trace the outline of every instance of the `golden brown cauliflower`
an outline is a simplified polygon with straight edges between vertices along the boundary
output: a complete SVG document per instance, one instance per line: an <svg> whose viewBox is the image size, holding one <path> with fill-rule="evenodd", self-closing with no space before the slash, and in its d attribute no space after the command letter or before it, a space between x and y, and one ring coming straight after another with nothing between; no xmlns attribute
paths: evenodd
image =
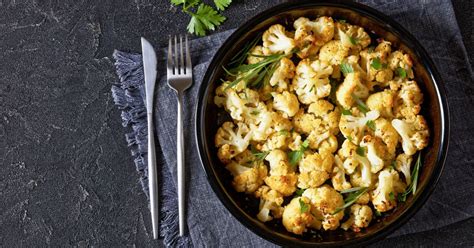
<svg viewBox="0 0 474 248"><path fill-rule="evenodd" d="M388 66L391 70L396 71L402 69L405 73L404 72L406 78L412 79L414 76L412 68L413 64L412 60L408 54L403 54L403 52L399 51L394 51L389 55L388 60ZM402 77L399 74L398 77Z"/></svg>
<svg viewBox="0 0 474 248"><path fill-rule="evenodd" d="M332 172L331 181L333 186L335 190L339 191L346 190L352 188L351 183L346 180L346 176L342 161L338 154L334 156L335 165Z"/></svg>
<svg viewBox="0 0 474 248"><path fill-rule="evenodd" d="M421 105L423 101L423 95L420 89L415 81L406 81L401 84L400 92L399 90L395 103L394 108L395 117L400 118L411 118L415 116L419 113L421 109Z"/></svg>
<svg viewBox="0 0 474 248"><path fill-rule="evenodd" d="M255 192L255 197L260 198L259 211L257 217L260 221L265 222L272 220L274 218L281 218L283 213L283 209L282 205L284 200L282 195L279 192L269 188L269 187L264 185Z"/></svg>
<svg viewBox="0 0 474 248"><path fill-rule="evenodd" d="M254 162L251 164L240 164L234 161L232 161L226 165L226 169L229 170L233 177L232 185L233 185L237 192L244 192L248 194L255 192L263 183L268 171L266 166L261 162Z"/></svg>
<svg viewBox="0 0 474 248"><path fill-rule="evenodd" d="M385 212L390 210L394 208L397 204L397 198L398 194L404 192L406 185L400 181L398 172L392 169L388 168L381 171L378 176L378 183L376 189L372 193L372 203L377 211L381 212Z"/></svg>
<svg viewBox="0 0 474 248"><path fill-rule="evenodd" d="M387 151L387 147L380 138L369 135L365 135L362 139L360 146L365 148L364 150L365 154L371 165L371 172L375 174L379 171L384 168L386 162L390 161L394 157Z"/></svg>
<svg viewBox="0 0 474 248"><path fill-rule="evenodd" d="M332 171L334 160L334 156L330 153L325 153L321 154L315 153L307 153L299 162L299 171L298 182L297 186L302 189L311 188L317 187L323 184L326 180L330 178L330 174Z"/></svg>
<svg viewBox="0 0 474 248"><path fill-rule="evenodd" d="M343 82L336 91L336 98L339 104L345 109L349 109L354 106L355 102L354 95L361 99L366 99L369 95L369 90L363 83L363 79L362 74L358 72L353 72L355 73L350 73L346 75Z"/></svg>
<svg viewBox="0 0 474 248"><path fill-rule="evenodd" d="M285 117L292 117L298 112L299 108L299 102L296 96L296 95L293 94L287 91L283 91L281 94L277 93L272 93L273 99L273 109L280 111L284 114Z"/></svg>
<svg viewBox="0 0 474 248"><path fill-rule="evenodd" d="M392 125L398 133L402 139L402 146L404 153L408 155L412 155L416 153L416 151L420 150L424 148L428 145L429 137L429 132L428 127L426 121L423 116L418 115L412 119L392 119Z"/></svg>
<svg viewBox="0 0 474 248"><path fill-rule="evenodd" d="M319 60L323 61L330 64L331 65L335 66L339 66L343 61L349 54L349 48L345 46L342 45L341 41L337 40L331 40L321 47L319 54Z"/></svg>
<svg viewBox="0 0 474 248"><path fill-rule="evenodd" d="M332 66L331 66L325 62L319 61L317 60L312 62L308 59L302 59L298 64L296 68L296 73L293 79L291 87L296 93L300 102L304 104L311 104L319 99L324 97L329 96L331 88L329 77L333 71Z"/></svg>
<svg viewBox="0 0 474 248"><path fill-rule="evenodd" d="M317 188L311 188L304 191L303 197L307 197L310 201L312 206L317 210L322 217L322 227L326 230L335 230L339 227L340 221L344 216L344 212L342 211L335 213L337 208L341 208L344 204L344 200L341 194L334 189L328 185L324 185Z"/></svg>
<svg viewBox="0 0 474 248"><path fill-rule="evenodd" d="M313 207L308 198L304 197L296 197L291 200L289 204L285 206L283 213L282 222L287 231L300 235L307 231L308 226L309 227L317 229L320 229L320 222L318 219L317 213L314 212Z"/></svg>
<svg viewBox="0 0 474 248"><path fill-rule="evenodd" d="M296 190L297 176L293 169L288 161L287 154L281 150L273 150L266 156L265 160L269 162L270 166L270 171L269 175L265 180L265 182L270 188L275 190L285 196L289 196Z"/></svg>
<svg viewBox="0 0 474 248"><path fill-rule="evenodd" d="M295 47L295 43L289 32L287 32L283 26L279 24L276 24L271 26L264 32L262 36L263 44L263 49L265 54L279 54L283 53L286 54L290 54L294 47Z"/></svg>
<svg viewBox="0 0 474 248"><path fill-rule="evenodd" d="M295 33L295 38L294 38L298 48L300 49L297 55L301 58L307 58L311 56L315 56L321 46L332 39L334 35L334 22L331 17L322 16L311 22L308 18L302 17L298 18L294 23Z"/></svg>
<svg viewBox="0 0 474 248"><path fill-rule="evenodd" d="M368 97L367 101L367 105L370 110L375 110L379 111L381 117L388 118L393 118L393 109L395 105L396 93L394 91L386 89L386 90L372 94Z"/></svg>
<svg viewBox="0 0 474 248"><path fill-rule="evenodd" d="M348 139L355 144L359 144L364 133L370 129L370 128L367 124L375 121L379 116L379 112L376 110L372 110L361 116L346 115L342 115L339 123L339 127L342 134ZM352 111L352 114L355 114L355 111Z"/></svg>
<svg viewBox="0 0 474 248"><path fill-rule="evenodd" d="M247 149L252 133L245 124L241 123L237 123L237 127L231 122L225 122L217 131L215 138L215 144L218 149L218 158L224 163L230 162L230 159L243 152Z"/></svg>
<svg viewBox="0 0 474 248"><path fill-rule="evenodd" d="M288 89L288 85L291 79L294 77L295 73L295 66L293 62L289 59L285 57L281 59L278 65L278 66L275 70L269 81L270 86L275 87L277 92L281 92L286 90Z"/></svg>
<svg viewBox="0 0 474 248"><path fill-rule="evenodd" d="M263 47L258 45L256 46L254 46L250 51L248 56L247 57L247 63L250 64L255 64L260 62L265 58L261 57L258 57L264 55L263 51ZM257 55L258 56L253 56L253 55Z"/></svg>
<svg viewBox="0 0 474 248"><path fill-rule="evenodd" d="M356 51L359 51L363 49L368 46L371 42L370 36L365 32L363 28L358 26L345 23L337 22L335 26L336 26L336 31L334 37L336 40L340 40L342 45Z"/></svg>
<svg viewBox="0 0 474 248"><path fill-rule="evenodd" d="M381 138L384 143L387 147L387 150L390 155L390 156L394 156L395 154L399 139L399 136L397 132L393 127L391 123L391 122L384 118L378 118L375 122L375 130L374 135L377 137Z"/></svg>
<svg viewBox="0 0 474 248"><path fill-rule="evenodd" d="M363 228L368 227L372 219L373 215L372 210L369 206L365 205L363 205L355 204L351 206L350 211L350 216L348 220L342 224L341 223L341 228L347 231L350 227L354 232L360 232L362 227Z"/></svg>

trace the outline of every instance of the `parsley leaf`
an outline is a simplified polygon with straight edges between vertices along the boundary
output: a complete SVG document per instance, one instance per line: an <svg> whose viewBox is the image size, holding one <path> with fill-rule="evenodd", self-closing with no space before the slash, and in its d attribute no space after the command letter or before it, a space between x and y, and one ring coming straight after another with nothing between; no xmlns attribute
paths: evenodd
<svg viewBox="0 0 474 248"><path fill-rule="evenodd" d="M350 193L349 194L344 200L345 204L341 207L336 208L335 212L331 213L334 215L355 203L363 194L367 192L368 188L366 187L359 187L355 188L346 190L345 194L346 193ZM341 193L343 193L344 194L342 190Z"/></svg>
<svg viewBox="0 0 474 248"><path fill-rule="evenodd" d="M229 6L232 2L232 0L214 0L214 4L216 5L217 9L222 11Z"/></svg>
<svg viewBox="0 0 474 248"><path fill-rule="evenodd" d="M400 67L398 67L395 71L397 76L398 76L403 79L407 77L407 73L406 70Z"/></svg>
<svg viewBox="0 0 474 248"><path fill-rule="evenodd" d="M349 36L349 39L352 45L356 45L358 43L358 39L353 37Z"/></svg>
<svg viewBox="0 0 474 248"><path fill-rule="evenodd" d="M291 151L288 155L290 164L293 166L296 166L297 164L302 158L305 152L309 145L309 141L307 140L305 140L301 145L299 150L293 151Z"/></svg>
<svg viewBox="0 0 474 248"><path fill-rule="evenodd" d="M188 33L195 34L200 36L204 36L208 30L214 30L216 26L218 26L224 22L226 18L218 13L215 9L208 5L201 3L195 13L188 12L192 17L187 27Z"/></svg>
<svg viewBox="0 0 474 248"><path fill-rule="evenodd" d="M353 73L354 71L352 65L345 63L341 63L340 65L340 69L341 71L344 75L345 76L350 73Z"/></svg>
<svg viewBox="0 0 474 248"><path fill-rule="evenodd" d="M373 120L369 120L366 122L366 126L367 126L374 131L376 130L376 125L374 121Z"/></svg>
<svg viewBox="0 0 474 248"><path fill-rule="evenodd" d="M360 156L365 157L365 148L363 147L358 146L356 149L356 153Z"/></svg>
<svg viewBox="0 0 474 248"><path fill-rule="evenodd" d="M398 195L398 201L403 202L405 202L407 197L410 193L416 194L418 179L419 175L419 171L422 164L421 161L421 151L418 155L418 157L411 175L412 180L411 182L404 193Z"/></svg>
<svg viewBox="0 0 474 248"><path fill-rule="evenodd" d="M300 213L305 213L309 211L309 204L305 203L300 197L299 201L300 207Z"/></svg>
<svg viewBox="0 0 474 248"><path fill-rule="evenodd" d="M305 189L298 188L295 192L296 195L300 196L304 193Z"/></svg>
<svg viewBox="0 0 474 248"><path fill-rule="evenodd" d="M289 134L288 130L284 129L282 130L280 130L279 133L280 135L287 136Z"/></svg>
<svg viewBox="0 0 474 248"><path fill-rule="evenodd" d="M377 57L373 59L370 65L371 65L371 67L377 70L378 70L382 69L382 65L381 61L379 57Z"/></svg>
<svg viewBox="0 0 474 248"><path fill-rule="evenodd" d="M256 149L252 146L250 146L251 153L255 156L256 160L259 161L265 159L265 158L269 153L269 151L261 152Z"/></svg>
<svg viewBox="0 0 474 248"><path fill-rule="evenodd" d="M253 111L249 114L255 115L259 115L260 113L260 111L256 110Z"/></svg>
<svg viewBox="0 0 474 248"><path fill-rule="evenodd" d="M343 109L342 112L343 115L352 115L351 110L349 109Z"/></svg>

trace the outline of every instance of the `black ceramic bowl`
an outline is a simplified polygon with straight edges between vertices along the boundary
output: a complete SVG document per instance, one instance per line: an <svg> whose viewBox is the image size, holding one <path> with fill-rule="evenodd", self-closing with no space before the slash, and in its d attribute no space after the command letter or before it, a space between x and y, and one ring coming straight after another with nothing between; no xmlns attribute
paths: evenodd
<svg viewBox="0 0 474 248"><path fill-rule="evenodd" d="M210 184L218 197L227 209L244 225L258 235L277 244L287 246L328 246L365 245L380 239L386 236L401 226L420 209L434 189L442 171L447 153L449 130L448 107L442 81L431 59L418 41L396 22L387 16L367 6L347 1L317 1L313 0L282 4L267 10L252 18L238 29L229 37L218 51L211 62L200 87L196 118L196 139L202 163ZM405 203L400 205L389 214L385 215L377 221L373 221L369 227L358 233L340 230L314 233L301 236L291 234L277 221L264 224L259 221L255 217L258 211L258 201L235 191L231 185L231 177L217 158L217 151L214 145L214 136L219 124L221 112L213 102L214 92L223 74L222 66L227 64L232 57L249 41L273 24L279 23L286 26L299 17L303 16L313 18L322 15L330 16L337 19L344 19L353 24L359 25L392 43L395 48L399 48L410 55L414 62L414 69L416 76L416 80L424 93L424 102L422 113L426 118L430 127L430 144L423 152L423 164L417 194L409 197Z"/></svg>

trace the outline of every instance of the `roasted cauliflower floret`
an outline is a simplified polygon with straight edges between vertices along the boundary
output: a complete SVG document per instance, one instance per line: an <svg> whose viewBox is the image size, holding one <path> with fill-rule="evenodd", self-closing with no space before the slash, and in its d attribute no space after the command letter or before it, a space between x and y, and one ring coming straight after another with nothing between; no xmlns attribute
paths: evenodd
<svg viewBox="0 0 474 248"><path fill-rule="evenodd" d="M336 98L338 102L342 107L346 109L350 109L355 103L355 97L366 99L369 95L369 90L363 83L362 73L356 72L347 74L343 82L336 91Z"/></svg>
<svg viewBox="0 0 474 248"><path fill-rule="evenodd" d="M387 148L387 150L390 155L390 156L394 156L396 151L396 148L398 144L399 136L397 132L393 127L391 123L386 119L382 118L378 118L375 122L375 133L374 131L375 136L381 138L382 140L385 144Z"/></svg>
<svg viewBox="0 0 474 248"><path fill-rule="evenodd" d="M292 199L288 205L284 209L283 213L282 222L287 231L300 235L307 231L308 227L319 229L321 224L317 217L317 213L313 213L313 208L311 204L309 199L305 197L297 197Z"/></svg>
<svg viewBox="0 0 474 248"><path fill-rule="evenodd" d="M396 167L395 165L396 170L400 172L404 175L406 184L409 185L411 182L411 165L413 160L412 156L408 155L401 153L403 154L398 155L396 159Z"/></svg>
<svg viewBox="0 0 474 248"><path fill-rule="evenodd" d="M265 178L267 174L267 168L264 164L260 162L256 162L252 165L242 165L234 161L233 161L226 165L226 169L229 170L233 177L232 185L233 185L237 192L244 192L248 194L255 192L263 183Z"/></svg>
<svg viewBox="0 0 474 248"><path fill-rule="evenodd" d="M337 22L336 25L335 39L340 40L343 46L348 47L357 51L359 51L368 46L371 42L370 36L365 32L363 28L358 26L349 24L347 23L343 23Z"/></svg>
<svg viewBox="0 0 474 248"><path fill-rule="evenodd" d="M389 55L388 60L388 66L391 70L396 71L401 69L405 71L406 77L410 79L414 77L413 71L412 69L413 63L409 55L408 54L404 54L400 51L394 51Z"/></svg>
<svg viewBox="0 0 474 248"><path fill-rule="evenodd" d="M294 117L293 119L293 123L295 130L299 133L307 134L311 133L314 129L318 129L321 124L322 120L311 114L304 113L304 109L300 109Z"/></svg>
<svg viewBox="0 0 474 248"><path fill-rule="evenodd" d="M362 139L360 146L365 148L366 156L369 161L371 165L371 172L375 174L379 171L385 166L385 162L391 159L391 154L388 153L386 146L380 138L369 135L365 135Z"/></svg>
<svg viewBox="0 0 474 248"><path fill-rule="evenodd" d="M350 227L354 232L360 232L362 227L363 228L368 227L372 219L373 215L372 210L369 206L365 205L363 205L355 204L351 206L350 211L350 216L348 220L342 224L341 223L341 228L347 231Z"/></svg>
<svg viewBox="0 0 474 248"><path fill-rule="evenodd" d="M339 156L335 155L334 157L335 165L332 172L331 181L333 186L335 190L340 191L349 189L352 187L350 183L346 180L344 166L343 168L343 163Z"/></svg>
<svg viewBox="0 0 474 248"><path fill-rule="evenodd" d="M312 188L305 190L302 196L306 197L310 200L311 204L317 211L322 218L322 222L321 223L324 230L335 230L340 225L340 221L344 215L343 211L336 213L336 209L342 207L344 204L344 200L341 194L334 189L328 185L324 185L317 188Z"/></svg>
<svg viewBox="0 0 474 248"><path fill-rule="evenodd" d="M291 38L291 34L288 33L283 26L279 24L273 25L264 32L262 37L263 43L263 49L266 54L279 54L283 53L286 54L290 54L295 46L295 41Z"/></svg>
<svg viewBox="0 0 474 248"><path fill-rule="evenodd" d="M329 132L330 131L326 131L322 133L320 133L316 130L314 131L313 131L308 135L306 140L309 142L309 147L312 149L318 149L319 153L333 153L337 150L338 144L337 137Z"/></svg>
<svg viewBox="0 0 474 248"><path fill-rule="evenodd" d="M299 163L299 171L298 182L297 186L302 189L311 188L317 187L323 184L326 180L330 178L334 161L334 156L330 153L325 153L321 154L315 153L307 153Z"/></svg>
<svg viewBox="0 0 474 248"><path fill-rule="evenodd" d="M407 81L403 82L397 96L394 108L395 116L398 118L411 118L415 116L419 113L421 109L421 105L423 101L423 95L420 89L415 81Z"/></svg>
<svg viewBox="0 0 474 248"><path fill-rule="evenodd" d="M334 34L334 22L331 17L324 17L320 17L313 21L311 21L307 18L303 17L298 18L293 24L295 29L295 41L300 50L297 55L301 58L305 58L316 55L320 47L333 38Z"/></svg>
<svg viewBox="0 0 474 248"><path fill-rule="evenodd" d="M379 85L383 87L388 86L388 82L393 78L393 71L388 67L387 62L391 49L389 42L383 41L372 51L369 51L369 49L366 49L360 52L360 56L361 58L360 63L362 67L366 73L367 79L370 83L369 86L370 88L375 85Z"/></svg>
<svg viewBox="0 0 474 248"><path fill-rule="evenodd" d="M298 112L299 108L299 103L297 96L287 91L285 91L280 94L278 93L274 93L272 94L273 98L273 108L276 110L283 112L286 117L292 117Z"/></svg>
<svg viewBox="0 0 474 248"><path fill-rule="evenodd" d="M374 121L379 117L379 113L376 109L371 111L367 112L365 116L356 117L351 115L342 115L339 123L339 127L341 132L345 137L349 139L355 144L359 144L363 134L368 128L367 123Z"/></svg>
<svg viewBox="0 0 474 248"><path fill-rule="evenodd" d="M377 211L381 212L385 212L391 210L397 205L397 201L396 201L398 194L404 192L406 185L400 181L399 177L398 172L392 169L384 169L379 173L378 180L378 184L376 188L372 193L372 203Z"/></svg>
<svg viewBox="0 0 474 248"><path fill-rule="evenodd" d="M299 62L296 68L296 74L292 82L292 87L295 91L298 96L299 101L304 104L310 104L316 101L321 98L328 96L330 93L331 87L328 76L332 74L332 67L325 62L317 61L312 62L308 59L304 59Z"/></svg>
<svg viewBox="0 0 474 248"><path fill-rule="evenodd" d="M427 124L425 120L422 115L418 115L411 120L405 119L404 120L398 119L392 119L392 127L396 130L402 139L402 146L404 153L408 155L412 155L416 153L416 151L421 150L428 145L429 133Z"/></svg>
<svg viewBox="0 0 474 248"><path fill-rule="evenodd" d="M352 163L357 163L358 165L357 170L356 168L355 172L350 175L350 181L352 186L355 187L367 187L371 188L373 186L374 182L374 177L371 172L372 168L372 167L368 159L365 157L355 154L352 158Z"/></svg>
<svg viewBox="0 0 474 248"><path fill-rule="evenodd" d="M379 111L381 117L388 118L393 118L393 109L395 104L396 94L394 91L390 90L383 90L385 91L378 92L370 95L367 100L367 106L368 106L370 110L375 110Z"/></svg>
<svg viewBox="0 0 474 248"><path fill-rule="evenodd" d="M330 65L337 66L342 63L345 58L349 55L349 48L345 46L342 45L341 41L337 40L331 40L321 47L319 54L319 60L323 61L330 64Z"/></svg>
<svg viewBox="0 0 474 248"><path fill-rule="evenodd" d="M272 220L274 218L281 218L283 213L283 209L282 205L284 200L282 195L278 192L272 189L267 186L261 186L255 193L255 197L260 198L259 211L257 217L260 221L265 222Z"/></svg>
<svg viewBox="0 0 474 248"><path fill-rule="evenodd" d="M290 59L286 58L282 58L279 63L273 74L271 76L269 82L270 86L275 87L277 92L281 92L288 89L288 85L291 79L294 77L295 73L295 66L294 64Z"/></svg>
<svg viewBox="0 0 474 248"><path fill-rule="evenodd" d="M335 135L339 133L338 125L340 120L340 110L328 101L324 100L319 100L311 104L308 108L308 113L313 115L317 118L321 119L321 125L323 129L328 131L332 134Z"/></svg>
<svg viewBox="0 0 474 248"><path fill-rule="evenodd" d="M273 150L266 156L265 160L269 162L270 166L270 176L266 177L265 182L270 188L275 190L285 196L291 195L296 189L296 185L298 178L288 161L286 153L281 150Z"/></svg>
<svg viewBox="0 0 474 248"><path fill-rule="evenodd" d="M224 163L230 162L230 159L241 153L247 149L252 133L245 124L241 123L237 123L237 127L231 122L225 122L218 130L215 137L215 144L218 149L218 156L220 160Z"/></svg>

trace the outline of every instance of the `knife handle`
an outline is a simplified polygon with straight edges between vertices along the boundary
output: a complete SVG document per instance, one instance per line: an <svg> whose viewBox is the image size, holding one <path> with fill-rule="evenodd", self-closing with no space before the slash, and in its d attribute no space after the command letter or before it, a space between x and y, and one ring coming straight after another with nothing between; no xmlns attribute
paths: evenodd
<svg viewBox="0 0 474 248"><path fill-rule="evenodd" d="M184 156L185 152L184 147L183 131L182 108L182 92L178 91L177 116L177 166L178 188L178 201L179 223L179 235L183 237L185 230L185 186L185 179Z"/></svg>
<svg viewBox="0 0 474 248"><path fill-rule="evenodd" d="M151 216L152 222L153 236L154 240L159 238L159 208L158 201L159 197L158 188L158 183L156 162L155 147L154 135L153 124L153 112L147 113L148 131L148 180L149 184L150 206Z"/></svg>

